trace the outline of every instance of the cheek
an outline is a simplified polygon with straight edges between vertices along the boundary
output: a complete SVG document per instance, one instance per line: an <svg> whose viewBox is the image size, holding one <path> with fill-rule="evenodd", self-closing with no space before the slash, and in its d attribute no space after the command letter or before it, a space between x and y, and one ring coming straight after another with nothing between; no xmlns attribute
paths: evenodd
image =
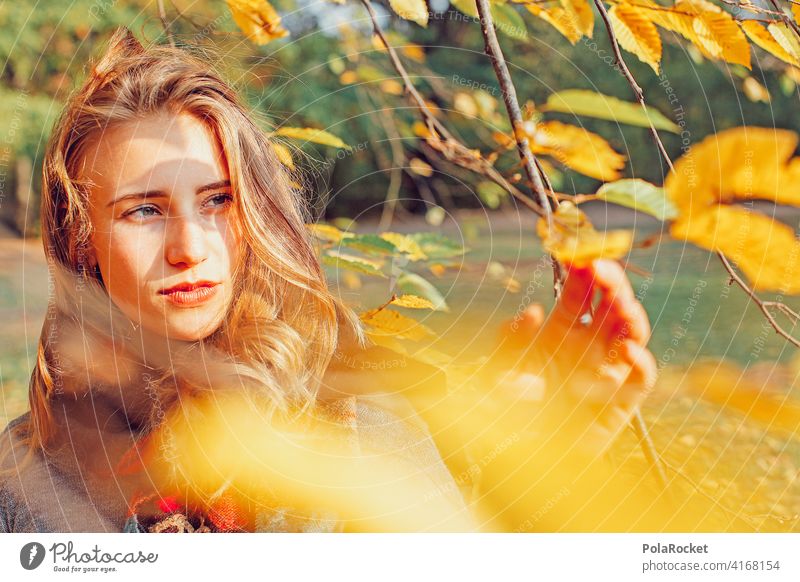
<svg viewBox="0 0 800 582"><path fill-rule="evenodd" d="M242 237L240 225L236 219L234 213L230 213L227 217L221 217L217 225L219 234L221 238L220 243L221 248L224 249L225 261L228 267L228 271L232 273L242 254Z"/></svg>
<svg viewBox="0 0 800 582"><path fill-rule="evenodd" d="M158 265L157 256L161 248L160 238L139 228L136 233L126 232L123 228L107 233L94 236L95 251L108 292L115 299L121 298L130 300L131 296L135 300L140 297L140 289L145 286L150 278L149 274L154 265Z"/></svg>

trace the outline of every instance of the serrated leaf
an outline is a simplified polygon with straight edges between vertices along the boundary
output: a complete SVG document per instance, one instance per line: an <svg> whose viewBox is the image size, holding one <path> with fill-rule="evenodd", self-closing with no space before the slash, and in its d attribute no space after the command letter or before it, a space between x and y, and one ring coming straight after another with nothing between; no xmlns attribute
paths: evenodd
<svg viewBox="0 0 800 582"><path fill-rule="evenodd" d="M655 128L676 133L680 133L680 128L657 110L649 106L646 113L639 104L626 101L590 90L570 89L549 95L546 104L540 109L544 111L559 112L613 121L620 123L641 127L649 127L651 122Z"/></svg>
<svg viewBox="0 0 800 582"><path fill-rule="evenodd" d="M703 248L725 254L745 275L755 291L774 291L786 294L800 294L800 244L791 228L762 214L724 204L718 204L683 217L672 224L671 235L676 239L689 241Z"/></svg>
<svg viewBox="0 0 800 582"><path fill-rule="evenodd" d="M650 215L662 221L671 220L677 216L677 210L667 195L664 189L641 179L624 179L602 185L596 193L597 197L602 200L630 208Z"/></svg>
<svg viewBox="0 0 800 582"><path fill-rule="evenodd" d="M777 43L796 61L800 60L800 43L795 32L785 24L773 22L768 25L768 30Z"/></svg>
<svg viewBox="0 0 800 582"><path fill-rule="evenodd" d="M368 311L360 314L360 318L363 323L371 328L371 333L391 336L415 341L419 341L435 337L435 333L427 327L413 319L401 314L395 310L384 308Z"/></svg>
<svg viewBox="0 0 800 582"><path fill-rule="evenodd" d="M352 149L349 145L345 144L341 139L330 133L324 130L312 128L286 127L282 127L277 129L274 133L276 135L329 146L347 149Z"/></svg>
<svg viewBox="0 0 800 582"><path fill-rule="evenodd" d="M615 180L620 177L620 170L625 166L625 157L613 150L606 140L598 135L576 126L555 121L534 124L533 131L526 132L531 143L531 149L536 153L548 155L568 167L585 175L605 181Z"/></svg>
<svg viewBox="0 0 800 582"><path fill-rule="evenodd" d="M467 249L459 243L443 235L435 233L414 233L407 236L416 242L422 250L425 255L431 260L440 260L464 255Z"/></svg>
<svg viewBox="0 0 800 582"><path fill-rule="evenodd" d="M246 37L256 44L263 45L273 40L287 36L289 32L282 27L280 17L272 5L266 0L226 0L234 20Z"/></svg>
<svg viewBox="0 0 800 582"><path fill-rule="evenodd" d="M751 41L762 49L776 57L786 62L795 66L800 66L800 61L789 53L783 47L766 28L756 21L749 20L739 23Z"/></svg>
<svg viewBox="0 0 800 582"><path fill-rule="evenodd" d="M639 10L634 5L622 4L615 4L609 12L609 18L614 32L621 47L634 54L643 62L649 65L658 75L662 53L662 46L660 37L655 24L647 18L644 12Z"/></svg>
<svg viewBox="0 0 800 582"><path fill-rule="evenodd" d="M399 16L404 19L413 21L423 27L427 27L428 21L428 8L424 0L388 0L393 11Z"/></svg>
<svg viewBox="0 0 800 582"><path fill-rule="evenodd" d="M412 294L405 294L398 296L390 302L390 304L401 307L416 309L428 309L435 310L436 306L429 300Z"/></svg>
<svg viewBox="0 0 800 582"><path fill-rule="evenodd" d="M341 246L353 248L362 252L379 256L388 256L393 255L399 250L391 242L377 235L371 234L353 234L341 240Z"/></svg>
<svg viewBox="0 0 800 582"><path fill-rule="evenodd" d="M549 24L564 36L571 44L575 45L579 39L583 36L583 32L581 31L580 24L575 15L566 10L560 6L545 7L538 3L525 3L525 8L533 15Z"/></svg>
<svg viewBox="0 0 800 582"><path fill-rule="evenodd" d="M537 231L543 242L543 247L560 261L580 266L585 265L596 259L603 258L615 259L623 257L630 251L633 240L633 232L625 230L615 230L603 232L596 231L584 213L569 201L562 201L553 216L557 219L550 231L544 218L540 218L537 223Z"/></svg>
<svg viewBox="0 0 800 582"><path fill-rule="evenodd" d="M322 255L322 263L329 266L337 268L346 269L365 274L386 278L386 276L380 269L380 264L360 257L347 255L333 251L329 251Z"/></svg>
<svg viewBox="0 0 800 582"><path fill-rule="evenodd" d="M416 273L404 272L398 278L396 287L405 293L416 295L424 298L430 301L436 311L449 312L450 309L441 293L428 281Z"/></svg>
<svg viewBox="0 0 800 582"><path fill-rule="evenodd" d="M380 235L381 238L391 243L395 247L396 252L406 254L410 260L415 261L424 260L428 258L426 254L415 240L407 235L399 233L389 232L385 232Z"/></svg>
<svg viewBox="0 0 800 582"><path fill-rule="evenodd" d="M737 23L730 14L715 4L707 0L677 0L672 8L659 5L649 0L642 0L636 3L637 8L644 11L650 20L660 26L679 34L688 40L707 58L723 60L750 68L750 48L746 37Z"/></svg>
<svg viewBox="0 0 800 582"><path fill-rule="evenodd" d="M689 211L713 206L720 202L730 203L735 200L764 199L780 204L800 206L800 157L791 157L798 144L798 136L794 131L755 127L737 127L707 137L674 163L674 171L669 174L665 182L665 190L683 216Z"/></svg>

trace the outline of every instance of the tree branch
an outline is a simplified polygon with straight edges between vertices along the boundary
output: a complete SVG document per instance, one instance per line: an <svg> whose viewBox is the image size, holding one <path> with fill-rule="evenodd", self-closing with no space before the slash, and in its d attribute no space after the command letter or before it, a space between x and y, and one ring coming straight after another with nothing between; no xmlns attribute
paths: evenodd
<svg viewBox="0 0 800 582"><path fill-rule="evenodd" d="M516 89L507 66L504 55L498 41L494 24L489 0L477 0L476 3L485 44L485 51L492 61L496 77L500 85L501 91L508 115L512 125L516 146L531 188L536 196L540 206L547 209L545 216L549 230L553 228L553 220L549 208L548 195L546 191L541 168L531 149L527 135L524 130L524 122L516 93ZM557 299L560 295L563 278L561 266L555 257L551 256L554 274L554 293ZM549 188L551 195L553 188Z"/></svg>
<svg viewBox="0 0 800 582"><path fill-rule="evenodd" d="M526 206L540 216L544 217L549 214L549 206L535 202L516 188L487 160L476 150L471 150L458 141L446 127L434 115L412 82L395 49L389 43L378 21L377 16L369 0L361 0L370 17L374 31L388 51L390 60L394 68L402 79L405 91L411 98L419 110L431 134L426 138L426 142L449 161L478 174L488 178L499 185Z"/></svg>

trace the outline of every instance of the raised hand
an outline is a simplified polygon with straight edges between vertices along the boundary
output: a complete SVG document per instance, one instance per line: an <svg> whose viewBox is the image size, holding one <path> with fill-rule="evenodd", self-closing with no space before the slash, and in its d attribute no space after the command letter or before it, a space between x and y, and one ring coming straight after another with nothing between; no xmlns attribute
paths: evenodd
<svg viewBox="0 0 800 582"><path fill-rule="evenodd" d="M541 304L535 303L501 326L497 354L493 361L496 367L508 372L500 381L505 389L523 398L557 406L565 422L579 423L580 447L586 452L597 454L604 452L629 421L655 383L657 375L656 360L646 346L651 330L646 312L635 296L630 283L620 265L612 260L594 260L587 268L569 267L561 297L547 318ZM594 296L599 294L599 300L592 310Z"/></svg>

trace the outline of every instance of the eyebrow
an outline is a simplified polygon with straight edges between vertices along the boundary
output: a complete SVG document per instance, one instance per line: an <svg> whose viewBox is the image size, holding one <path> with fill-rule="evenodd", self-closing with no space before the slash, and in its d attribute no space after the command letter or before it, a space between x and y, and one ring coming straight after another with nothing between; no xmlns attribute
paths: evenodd
<svg viewBox="0 0 800 582"><path fill-rule="evenodd" d="M162 190L151 190L142 192L127 194L119 197L111 201L106 207L110 207L118 203L131 199L143 199L161 197L165 197L168 195ZM223 180L202 186L197 189L196 194L201 194L208 191L232 186L230 180Z"/></svg>

